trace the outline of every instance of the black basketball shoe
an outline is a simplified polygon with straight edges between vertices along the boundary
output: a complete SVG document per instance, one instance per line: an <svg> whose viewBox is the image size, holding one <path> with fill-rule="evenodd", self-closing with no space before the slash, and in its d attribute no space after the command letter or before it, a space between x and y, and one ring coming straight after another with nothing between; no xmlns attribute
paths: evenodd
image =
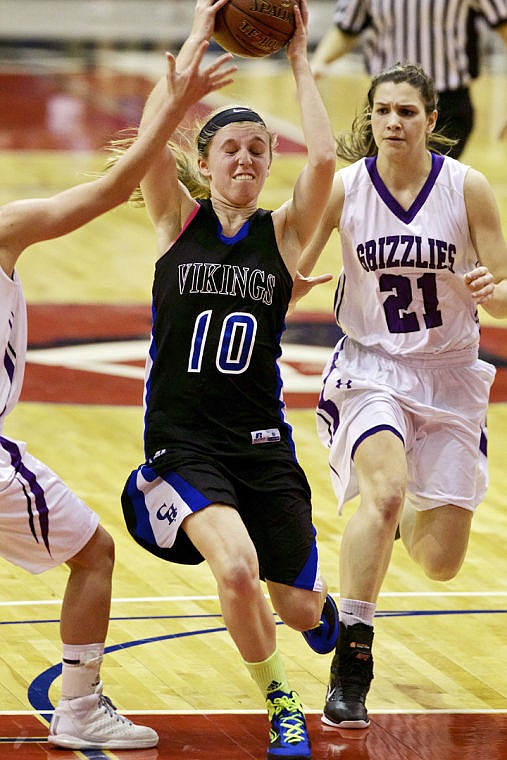
<svg viewBox="0 0 507 760"><path fill-rule="evenodd" d="M324 724L341 728L360 729L368 727L370 721L365 705L365 701L373 676L373 659L371 649L374 635L373 627L360 623L347 627L340 622L339 640L331 666L330 679L323 715L321 719Z"/></svg>

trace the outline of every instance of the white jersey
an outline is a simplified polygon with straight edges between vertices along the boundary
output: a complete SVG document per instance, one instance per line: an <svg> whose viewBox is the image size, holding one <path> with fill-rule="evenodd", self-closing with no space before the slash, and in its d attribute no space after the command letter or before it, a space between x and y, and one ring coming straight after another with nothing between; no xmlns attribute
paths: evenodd
<svg viewBox="0 0 507 760"><path fill-rule="evenodd" d="M0 267L0 322L1 338L0 349L3 358L0 368L0 431L1 431L5 417L14 407L18 400L23 382L27 341L27 326L26 305L20 281L15 271L11 279Z"/></svg>
<svg viewBox="0 0 507 760"><path fill-rule="evenodd" d="M418 196L408 210L404 210L387 189L377 171L376 158L363 159L339 171L346 191L339 231L342 243L343 269L338 281L335 302L336 318L343 331L357 343L392 356L417 359L456 352L478 355L479 327L476 306L463 281L463 275L477 265L478 257L471 240L464 197L464 179L469 167L451 158L432 154L432 169Z"/></svg>

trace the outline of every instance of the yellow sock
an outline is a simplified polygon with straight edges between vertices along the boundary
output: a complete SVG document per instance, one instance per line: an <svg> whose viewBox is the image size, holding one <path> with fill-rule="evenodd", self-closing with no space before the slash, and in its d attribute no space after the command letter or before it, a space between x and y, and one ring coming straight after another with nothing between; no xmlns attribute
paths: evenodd
<svg viewBox="0 0 507 760"><path fill-rule="evenodd" d="M244 661L247 668L251 676L259 687L264 697L270 692L278 690L289 693L290 689L282 660L277 648L274 653L264 661L251 663Z"/></svg>

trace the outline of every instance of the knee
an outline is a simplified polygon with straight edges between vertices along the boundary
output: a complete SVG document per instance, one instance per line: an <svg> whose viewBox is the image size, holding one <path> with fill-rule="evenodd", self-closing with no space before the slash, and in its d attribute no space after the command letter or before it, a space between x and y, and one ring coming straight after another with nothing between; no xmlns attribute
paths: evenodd
<svg viewBox="0 0 507 760"><path fill-rule="evenodd" d="M465 554L461 549L454 550L450 547L432 542L425 542L416 546L416 551L411 555L424 571L427 577L432 580L445 582L455 578L463 563Z"/></svg>
<svg viewBox="0 0 507 760"><path fill-rule="evenodd" d="M386 490L383 494L375 499L375 506L377 515L386 527L393 527L397 525L399 521L404 501L404 489L401 487L394 487Z"/></svg>
<svg viewBox="0 0 507 760"><path fill-rule="evenodd" d="M408 473L406 456L403 442L390 431L383 431L365 440L358 447L354 457L361 498L360 507L363 511L368 513L367 519L371 519L375 522L379 521L390 525L398 521L404 503L407 484Z"/></svg>
<svg viewBox="0 0 507 760"><path fill-rule="evenodd" d="M322 610L322 601L319 594L315 592L296 589L292 589L292 593L289 594L285 600L279 600L276 605L276 611L282 621L287 625L293 629L300 632L315 628L319 623Z"/></svg>
<svg viewBox="0 0 507 760"><path fill-rule="evenodd" d="M217 581L219 586L220 593L247 600L254 594L259 593L259 573L258 566L255 556L238 555L240 556L230 557L223 565Z"/></svg>
<svg viewBox="0 0 507 760"><path fill-rule="evenodd" d="M282 614L280 616L284 623L293 629L300 632L314 628L320 623L320 609L313 607L315 606L301 604L298 608L289 610Z"/></svg>
<svg viewBox="0 0 507 760"><path fill-rule="evenodd" d="M451 580L456 576L460 569L462 564L462 558L454 558L446 555L444 556L424 558L421 565L427 577L435 581L445 582Z"/></svg>
<svg viewBox="0 0 507 760"><path fill-rule="evenodd" d="M107 566L110 566L112 572L115 559L115 546L112 536L100 525L92 540L93 544L91 548L95 557L98 555L99 559L96 560Z"/></svg>
<svg viewBox="0 0 507 760"><path fill-rule="evenodd" d="M112 576L115 558L115 548L112 536L100 524L95 533L82 550L77 554L67 563L71 569L75 569L79 568L91 571L97 571L106 576Z"/></svg>
<svg viewBox="0 0 507 760"><path fill-rule="evenodd" d="M447 506L436 509L417 512L415 525L410 536L410 540L407 546L410 554L421 567L430 579L438 581L449 581L457 575L463 563L467 551L472 513L457 507Z"/></svg>
<svg viewBox="0 0 507 760"><path fill-rule="evenodd" d="M389 526L398 523L405 499L406 479L403 473L389 472L382 470L375 470L366 475L362 474L360 479L361 509L369 513L368 519L378 520Z"/></svg>

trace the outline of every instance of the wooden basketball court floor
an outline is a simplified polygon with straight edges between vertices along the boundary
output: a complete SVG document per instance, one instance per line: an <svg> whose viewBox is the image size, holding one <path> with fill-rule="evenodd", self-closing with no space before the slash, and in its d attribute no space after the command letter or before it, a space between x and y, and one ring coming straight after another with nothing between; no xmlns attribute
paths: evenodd
<svg viewBox="0 0 507 760"><path fill-rule="evenodd" d="M125 533L118 500L126 474L142 460L142 367L150 325L150 290L154 252L153 235L144 211L124 206L63 239L38 245L24 254L18 266L29 304L29 359L22 401L6 423L5 433L27 441L31 451L52 466L97 512L115 539L117 552L110 630L102 673L107 692L121 711L154 727L161 735L158 749L116 752L51 750L45 741L48 720L59 695L60 653L57 617L67 574L63 567L34 578L0 559L0 758L115 758L149 760L260 760L265 756L268 728L261 698L243 667L220 618L215 586L207 568L169 566L143 552ZM279 643L292 685L300 692L308 714L315 760L503 760L507 759L506 578L507 395L505 323L483 318L482 353L498 365L489 420L491 487L474 520L468 556L460 575L449 583L428 582L397 541L378 607L375 649L376 673L368 701L372 721L368 731L327 730L320 722L330 660L312 653L298 633L279 625ZM27 63L4 64L0 70L1 113L0 118L0 201L52 193L84 179L103 164L99 148L119 129L135 125L153 77L162 72L162 57L102 55L99 65L82 68L75 59L38 59L36 72ZM330 315L334 286L329 284L309 296L288 324L283 363L287 405L301 460L312 485L322 568L332 591L339 594L337 569L341 534L352 505L338 518L328 478L326 453L316 438L313 409L318 393L320 371L337 334ZM290 78L282 61L243 64L234 84L202 105L205 110L220 102L246 102L263 111L280 135L279 153L262 200L269 208L284 201L303 158L297 110ZM463 159L485 172L493 184L507 231L506 142L497 142L496 133L507 117L507 84L501 75L484 75L474 87L478 127ZM364 74L342 67L321 85L337 131L348 126L366 91ZM325 251L318 271L338 271L339 247L336 239Z"/></svg>

